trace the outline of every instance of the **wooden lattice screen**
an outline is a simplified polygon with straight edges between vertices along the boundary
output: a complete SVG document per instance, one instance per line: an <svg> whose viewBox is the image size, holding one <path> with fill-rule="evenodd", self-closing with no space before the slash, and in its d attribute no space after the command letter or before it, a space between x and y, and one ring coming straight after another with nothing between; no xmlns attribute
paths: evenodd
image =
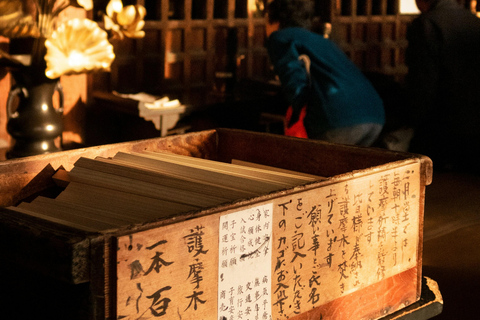
<svg viewBox="0 0 480 320"><path fill-rule="evenodd" d="M113 65L111 74L95 77L95 89L117 90L126 92L147 91L151 92L194 91L205 92L214 88L215 79L232 75L238 78L246 78L265 77L269 70L267 54L264 45L264 21L261 8L264 1L246 0L150 0L146 1L137 1L146 7L147 13L145 29L147 35L142 40L131 40L115 43L115 52L117 57Z"/></svg>

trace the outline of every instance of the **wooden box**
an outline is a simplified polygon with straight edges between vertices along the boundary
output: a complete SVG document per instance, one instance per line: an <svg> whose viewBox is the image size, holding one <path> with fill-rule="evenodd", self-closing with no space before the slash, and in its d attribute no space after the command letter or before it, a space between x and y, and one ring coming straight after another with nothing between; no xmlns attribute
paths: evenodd
<svg viewBox="0 0 480 320"><path fill-rule="evenodd" d="M52 312L71 312L69 318L112 319L297 319L375 319L383 317L416 302L421 295L422 238L425 186L431 183L432 165L428 157L379 149L348 146L231 129L218 129L176 136L88 148L0 162L0 255L3 261L1 268L21 270L19 277L25 279L27 270L34 280L41 274L44 292L54 291L43 300L49 301ZM60 166L69 171L79 157L110 157L121 151L137 151L159 150L229 163L235 159L326 177L316 181L203 209L98 233L86 232L12 212L8 207L55 186L51 177ZM9 303L23 305L46 295L33 290L34 281L26 280L23 289L11 290ZM41 312L27 308L25 312Z"/></svg>

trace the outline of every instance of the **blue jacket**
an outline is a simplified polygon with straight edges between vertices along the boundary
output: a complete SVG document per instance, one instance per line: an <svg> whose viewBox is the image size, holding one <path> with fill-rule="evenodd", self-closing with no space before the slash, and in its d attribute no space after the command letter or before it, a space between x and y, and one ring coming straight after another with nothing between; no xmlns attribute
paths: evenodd
<svg viewBox="0 0 480 320"><path fill-rule="evenodd" d="M307 105L307 113L304 122L309 138L317 138L326 131L333 129L352 126L364 123L377 123L383 125L385 121L385 114L382 101L374 88L362 73L344 53L333 42L305 29L296 27L281 29L271 34L267 42L268 52L276 73L279 77L285 97L298 115L302 106ZM307 54L311 61L310 78L306 72L303 62L299 61L299 55Z"/></svg>

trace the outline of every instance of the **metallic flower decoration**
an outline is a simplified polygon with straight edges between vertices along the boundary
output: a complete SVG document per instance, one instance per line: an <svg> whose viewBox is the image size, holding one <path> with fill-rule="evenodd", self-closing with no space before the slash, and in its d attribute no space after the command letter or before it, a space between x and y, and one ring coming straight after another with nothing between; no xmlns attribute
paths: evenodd
<svg viewBox="0 0 480 320"><path fill-rule="evenodd" d="M46 72L46 76L53 79L65 74L76 74L99 70L109 70L111 64L115 58L113 47L108 41L108 36L106 31L102 29L94 22L88 19L74 19L66 22L59 26L46 41L45 44L47 51L45 58L47 65Z"/></svg>
<svg viewBox="0 0 480 320"><path fill-rule="evenodd" d="M124 7L121 0L111 0L106 7L106 15L104 15L104 19L105 29L111 31L114 37L122 39L125 37L134 38L143 38L146 33L142 30L145 24L144 19L147 10L141 5L129 5Z"/></svg>

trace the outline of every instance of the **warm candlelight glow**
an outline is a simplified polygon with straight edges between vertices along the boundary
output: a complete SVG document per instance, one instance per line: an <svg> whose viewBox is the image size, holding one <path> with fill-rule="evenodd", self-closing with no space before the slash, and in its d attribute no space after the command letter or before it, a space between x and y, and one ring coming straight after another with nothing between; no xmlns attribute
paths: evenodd
<svg viewBox="0 0 480 320"><path fill-rule="evenodd" d="M45 57L47 64L46 75L50 78L56 78L64 74L80 73L97 70L104 69L108 70L115 57L113 50L113 46L107 40L108 34L103 30L94 22L88 19L72 19L59 26L45 43L47 50L47 54Z"/></svg>
<svg viewBox="0 0 480 320"><path fill-rule="evenodd" d="M89 60L83 53L76 50L73 50L69 55L67 59L70 66L74 68L77 67L84 65L88 65L89 64Z"/></svg>

